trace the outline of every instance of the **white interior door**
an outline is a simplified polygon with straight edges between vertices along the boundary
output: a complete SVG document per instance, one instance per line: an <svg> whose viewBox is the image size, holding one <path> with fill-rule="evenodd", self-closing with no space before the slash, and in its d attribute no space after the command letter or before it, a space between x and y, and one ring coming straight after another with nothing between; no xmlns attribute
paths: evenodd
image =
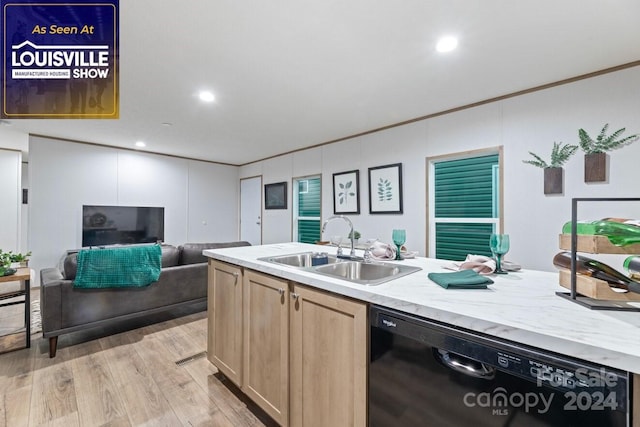
<svg viewBox="0 0 640 427"><path fill-rule="evenodd" d="M262 182L262 176L250 178L241 179L240 192L240 239L249 242L253 245L260 245L262 242L262 198L261 194Z"/></svg>

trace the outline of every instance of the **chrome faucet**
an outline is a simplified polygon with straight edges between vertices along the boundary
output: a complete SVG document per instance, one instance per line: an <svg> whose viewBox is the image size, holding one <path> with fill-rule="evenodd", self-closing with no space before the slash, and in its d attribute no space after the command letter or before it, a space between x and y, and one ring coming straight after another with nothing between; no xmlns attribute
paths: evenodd
<svg viewBox="0 0 640 427"><path fill-rule="evenodd" d="M324 232L327 224L331 221L335 219L341 219L345 220L348 224L350 228L350 232L349 237L350 237L351 245L350 257L355 257L354 240L354 227L352 221L344 215L335 215L328 218L323 224L321 231L321 236ZM341 249L338 245L338 256L342 255L341 254Z"/></svg>

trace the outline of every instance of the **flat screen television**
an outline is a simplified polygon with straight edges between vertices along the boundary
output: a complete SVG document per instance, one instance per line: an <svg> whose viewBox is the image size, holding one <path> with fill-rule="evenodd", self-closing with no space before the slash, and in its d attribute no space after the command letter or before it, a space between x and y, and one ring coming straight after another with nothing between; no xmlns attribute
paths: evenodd
<svg viewBox="0 0 640 427"><path fill-rule="evenodd" d="M124 244L154 243L164 240L164 207L107 206L83 205L82 216L82 247Z"/></svg>

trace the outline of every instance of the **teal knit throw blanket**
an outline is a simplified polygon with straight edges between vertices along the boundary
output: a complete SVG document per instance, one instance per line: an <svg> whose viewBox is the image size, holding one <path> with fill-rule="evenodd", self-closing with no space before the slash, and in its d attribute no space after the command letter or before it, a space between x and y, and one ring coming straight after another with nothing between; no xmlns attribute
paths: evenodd
<svg viewBox="0 0 640 427"><path fill-rule="evenodd" d="M142 246L79 250L77 258L77 272L73 287L80 288L142 287L158 280L161 272L161 249L159 245L146 245Z"/></svg>

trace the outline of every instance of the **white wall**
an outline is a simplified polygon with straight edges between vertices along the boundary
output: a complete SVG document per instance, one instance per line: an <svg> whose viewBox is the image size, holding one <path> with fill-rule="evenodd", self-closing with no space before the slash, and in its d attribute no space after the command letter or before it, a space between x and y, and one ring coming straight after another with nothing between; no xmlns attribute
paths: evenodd
<svg viewBox="0 0 640 427"><path fill-rule="evenodd" d="M293 155L288 155L267 160L263 162L263 185L285 181L287 182L288 201L286 210L264 210L262 220L263 227L262 232L262 240L263 244L287 241L291 241L291 218L292 214L291 203L293 167ZM263 191L262 197L265 196Z"/></svg>
<svg viewBox="0 0 640 427"><path fill-rule="evenodd" d="M185 240L190 242L227 241L233 241L239 239L239 185L238 168L213 164L206 162L189 161L189 166L187 203L189 207L187 219L187 236Z"/></svg>
<svg viewBox="0 0 640 427"><path fill-rule="evenodd" d="M172 157L31 136L29 146L30 198L29 203L30 217L29 232L33 266L36 270L57 265L67 249L80 248L82 239L81 212L83 204L108 205L160 206L165 208L165 242L177 245L188 242L230 241L238 238L238 167L181 159Z"/></svg>
<svg viewBox="0 0 640 427"><path fill-rule="evenodd" d="M0 237L0 249L16 251L25 253L29 250L28 245L27 233L28 215L27 205L19 205L19 219L14 222L7 222L10 220L6 215L13 215L13 196L16 189L10 186L16 181L13 176L13 163L17 155L20 155L22 162L20 166L21 170L20 174L22 183L22 188L28 188L28 181L26 176L27 166L26 161L27 159L26 152L28 148L28 135L22 132L14 131L11 126L8 126L3 123L0 127L0 149L4 152L10 152L11 161L5 158L4 162L9 161L12 166L5 170L4 165L0 167L0 174L3 178L0 184L3 189L3 193L8 190L11 198L5 203L0 203L0 217L5 229L0 234L9 234L13 236L14 227L19 231L19 235L16 239L12 237L11 242ZM18 188L18 203L21 203L22 197L21 189ZM12 178L7 178L8 174Z"/></svg>
<svg viewBox="0 0 640 427"><path fill-rule="evenodd" d="M425 157L498 146L504 146L504 232L511 234L512 248L506 258L519 262L528 268L553 271L552 258L558 251L558 235L563 224L571 218L571 197L640 197L637 175L640 158L640 141L610 153L610 172L608 183L588 184L583 183L583 153L579 152L565 165L565 190L563 195L546 197L543 193L543 171L521 161L530 158L528 150L548 158L554 141L578 144L578 128L584 128L595 137L605 123L609 123L611 131L626 127L624 136L640 132L640 66L544 90L364 136L243 166L240 170L240 177L254 176L258 170L264 177L264 183L287 180L299 175L297 160L304 159L303 174L323 174L323 220L333 214L332 173L360 169L361 214L350 216L363 238L377 237L385 241L391 241L391 229L401 227L407 230L407 247L425 254L426 232ZM398 162L403 163L404 215L370 215L368 204L368 168ZM289 211L267 211L263 220L263 244L291 240L291 215ZM586 203L579 206L579 218L590 219L611 216L640 218L640 204L606 204Z"/></svg>
<svg viewBox="0 0 640 427"><path fill-rule="evenodd" d="M21 245L21 179L21 172L22 156L20 151L0 149L0 193L2 197L0 204L0 248L4 251L11 251L16 252L20 251Z"/></svg>

